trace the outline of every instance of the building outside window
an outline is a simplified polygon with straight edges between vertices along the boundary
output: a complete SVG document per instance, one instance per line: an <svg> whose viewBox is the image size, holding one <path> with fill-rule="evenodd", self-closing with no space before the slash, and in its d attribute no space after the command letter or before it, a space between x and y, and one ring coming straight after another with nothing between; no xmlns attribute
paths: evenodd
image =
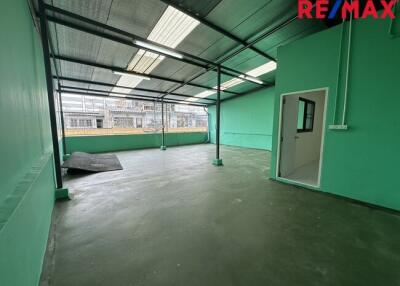
<svg viewBox="0 0 400 286"><path fill-rule="evenodd" d="M66 128L65 132L67 136L92 135L123 134L154 133L161 132L162 128L161 107L161 103L157 103L123 98L97 98L93 96L88 96L76 94L62 94L63 106L64 122L66 122ZM164 107L164 124L166 132L208 132L208 118L207 113L203 107L199 107L180 104L172 104L166 103Z"/></svg>

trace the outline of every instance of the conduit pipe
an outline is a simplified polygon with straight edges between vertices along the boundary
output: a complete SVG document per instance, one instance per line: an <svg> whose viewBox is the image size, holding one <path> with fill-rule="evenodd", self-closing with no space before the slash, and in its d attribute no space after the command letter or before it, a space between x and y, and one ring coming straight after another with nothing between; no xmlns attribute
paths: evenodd
<svg viewBox="0 0 400 286"><path fill-rule="evenodd" d="M347 125L345 125L347 110L348 87L349 83L349 79L350 61L351 52L352 32L352 28L353 16L351 13L351 17L349 23L349 30L348 45L347 54L346 73L345 86L344 101L343 105L342 122L342 126L346 126L347 128Z"/></svg>
<svg viewBox="0 0 400 286"><path fill-rule="evenodd" d="M340 86L341 64L342 58L342 52L343 38L345 26L345 20L343 20L342 25L340 37L339 48L338 63L337 67L337 71L336 92L335 102L333 115L332 122L333 126L335 125L336 121L337 104L339 95L340 94L339 90Z"/></svg>
<svg viewBox="0 0 400 286"><path fill-rule="evenodd" d="M346 68L345 77L345 85L343 105L342 119L340 125L335 125L336 119L337 104L339 93L339 89L341 65L342 47L342 43L344 31L345 20L343 20L339 47L340 51L339 50L338 69L337 84L336 95L333 118L333 125L329 125L329 129L334 130L347 130L348 126L346 125L347 105L348 98L349 82L350 62L351 50L353 18L353 13L351 13L349 23L348 41L347 46Z"/></svg>
<svg viewBox="0 0 400 286"><path fill-rule="evenodd" d="M393 33L393 26L396 19L396 17L392 19L391 19L389 27L389 32L388 30L389 36L394 37L397 35ZM396 15L397 12L397 8L399 1L396 1L396 2L393 7L392 10L394 15Z"/></svg>

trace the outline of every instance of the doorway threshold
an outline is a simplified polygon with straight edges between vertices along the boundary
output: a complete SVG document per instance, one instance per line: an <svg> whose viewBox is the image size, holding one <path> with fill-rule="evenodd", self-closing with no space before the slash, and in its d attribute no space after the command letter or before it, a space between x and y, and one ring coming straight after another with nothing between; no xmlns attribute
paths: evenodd
<svg viewBox="0 0 400 286"><path fill-rule="evenodd" d="M319 185L315 185L304 183L302 182L289 179L288 178L276 177L276 179L275 180L280 182L283 183L292 185L305 188L319 191L321 190Z"/></svg>

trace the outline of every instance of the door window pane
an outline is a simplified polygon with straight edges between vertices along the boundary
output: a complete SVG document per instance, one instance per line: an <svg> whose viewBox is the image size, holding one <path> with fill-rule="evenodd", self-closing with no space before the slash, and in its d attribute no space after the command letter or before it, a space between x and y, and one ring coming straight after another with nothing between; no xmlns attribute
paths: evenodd
<svg viewBox="0 0 400 286"><path fill-rule="evenodd" d="M297 132L301 133L302 132L312 132L313 130L314 119L315 109L315 102L307 99L301 98L299 98L298 123L297 121Z"/></svg>

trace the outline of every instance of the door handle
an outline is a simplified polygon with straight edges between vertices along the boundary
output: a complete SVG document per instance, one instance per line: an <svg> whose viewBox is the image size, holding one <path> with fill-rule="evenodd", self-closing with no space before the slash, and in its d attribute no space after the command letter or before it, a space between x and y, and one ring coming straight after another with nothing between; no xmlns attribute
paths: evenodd
<svg viewBox="0 0 400 286"><path fill-rule="evenodd" d="M300 139L300 137L296 135L295 137L294 135L294 139L297 139L295 140Z"/></svg>

